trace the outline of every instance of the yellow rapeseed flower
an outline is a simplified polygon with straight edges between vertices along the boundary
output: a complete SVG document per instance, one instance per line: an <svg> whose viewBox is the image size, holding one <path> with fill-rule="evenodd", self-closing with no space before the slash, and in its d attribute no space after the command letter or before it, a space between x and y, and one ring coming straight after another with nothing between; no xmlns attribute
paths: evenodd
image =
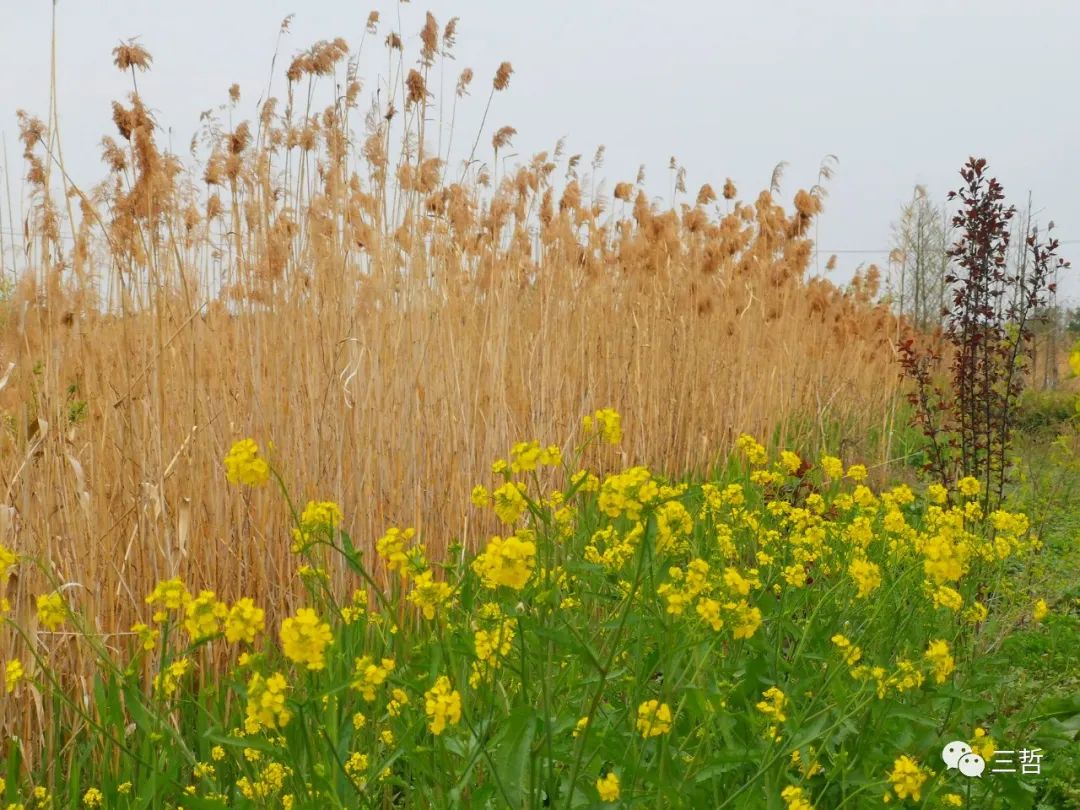
<svg viewBox="0 0 1080 810"><path fill-rule="evenodd" d="M293 542L291 548L294 553L300 553L308 548L319 535L332 536L333 532L341 523L343 519L343 514L337 503L330 501L308 501L299 519L299 526L292 529Z"/></svg>
<svg viewBox="0 0 1080 810"><path fill-rule="evenodd" d="M994 756L995 751L997 750L996 743L983 727L977 727L974 731L973 739L969 741L973 752L982 756L985 761L989 762Z"/></svg>
<svg viewBox="0 0 1080 810"><path fill-rule="evenodd" d="M856 464L850 466L847 471L846 477L856 482L864 481L867 478L868 474L867 468L862 464Z"/></svg>
<svg viewBox="0 0 1080 810"><path fill-rule="evenodd" d="M845 636L841 634L836 634L831 639L832 643L839 648L844 657L845 663L849 666L853 666L861 659L861 650L859 646L855 645Z"/></svg>
<svg viewBox="0 0 1080 810"><path fill-rule="evenodd" d="M940 585L932 592L932 599L935 607L944 607L954 612L960 611L963 606L963 598L961 594L954 589L944 585Z"/></svg>
<svg viewBox="0 0 1080 810"><path fill-rule="evenodd" d="M804 789L790 785L781 790L781 797L784 801L786 805L786 810L813 810L813 807L806 795Z"/></svg>
<svg viewBox="0 0 1080 810"><path fill-rule="evenodd" d="M785 709L787 702L787 698L783 691L773 685L763 692L763 700L756 704L757 709L776 723L782 723L787 719Z"/></svg>
<svg viewBox="0 0 1080 810"><path fill-rule="evenodd" d="M586 434L599 434L602 439L609 444L616 445L620 443L622 435L621 424L621 415L613 409L605 408L596 411L592 416L585 416L582 421L583 429Z"/></svg>
<svg viewBox="0 0 1080 810"><path fill-rule="evenodd" d="M494 510L499 520L505 524L510 525L516 522L527 508L527 501L524 494L526 486L521 482L507 482L493 491L492 495Z"/></svg>
<svg viewBox="0 0 1080 810"><path fill-rule="evenodd" d="M139 639L140 647L145 651L151 651L155 648L160 637L160 631L145 624L140 622L132 625L131 630Z"/></svg>
<svg viewBox="0 0 1080 810"><path fill-rule="evenodd" d="M802 460L795 452L785 450L781 452L779 463L781 467L788 475L792 475L796 474L802 465Z"/></svg>
<svg viewBox="0 0 1080 810"><path fill-rule="evenodd" d="M935 681L941 685L955 669L955 663L950 651L948 643L944 640L932 640L923 656L931 664Z"/></svg>
<svg viewBox="0 0 1080 810"><path fill-rule="evenodd" d="M240 440L234 443L225 457L224 462L227 473L227 480L231 483L239 483L251 486L260 486L266 483L270 476L270 468L265 459L259 457L260 450L257 444L251 438Z"/></svg>
<svg viewBox="0 0 1080 810"><path fill-rule="evenodd" d="M782 576L789 586L796 588L803 587L807 581L807 572L803 563L795 563L785 567L782 571Z"/></svg>
<svg viewBox="0 0 1080 810"><path fill-rule="evenodd" d="M749 595L752 588L752 583L746 578L734 567L726 567L722 578L725 586L732 595L737 596L745 596Z"/></svg>
<svg viewBox="0 0 1080 810"><path fill-rule="evenodd" d="M185 609L192 597L178 576L171 579L159 582L145 601L150 605L157 605L158 609L153 616L154 622L163 622L167 615L167 611L179 611Z"/></svg>
<svg viewBox="0 0 1080 810"><path fill-rule="evenodd" d="M354 690L359 691L367 702L375 701L375 691L387 678L396 665L394 659L383 658L380 663L376 664L371 656L366 655L355 660L354 676L351 685Z"/></svg>
<svg viewBox="0 0 1080 810"><path fill-rule="evenodd" d="M945 504L948 498L948 491L944 486L938 483L933 483L928 486L926 491L927 499L932 503L939 505Z"/></svg>
<svg viewBox="0 0 1080 810"><path fill-rule="evenodd" d="M964 611L963 617L965 621L971 624L979 624L987 618L988 610L984 603L978 602L974 602L971 606Z"/></svg>
<svg viewBox="0 0 1080 810"><path fill-rule="evenodd" d="M765 464L768 459L765 448L753 437L748 434L741 434L736 440L735 445L746 457L750 464L759 466Z"/></svg>
<svg viewBox="0 0 1080 810"><path fill-rule="evenodd" d="M221 623L228 615L228 607L218 600L214 592L209 590L202 590L198 596L188 603L185 609L184 627L190 637L192 644L220 633Z"/></svg>
<svg viewBox="0 0 1080 810"><path fill-rule="evenodd" d="M236 643L244 642L250 644L254 642L256 635L263 632L265 628L265 611L255 605L252 599L248 597L242 597L231 607L225 620L225 635L227 642Z"/></svg>
<svg viewBox="0 0 1080 810"><path fill-rule="evenodd" d="M918 765L917 761L903 754L894 761L893 769L887 778L892 784L893 790L898 798L903 799L910 798L917 803L921 798L921 790L923 785L929 777L929 773Z"/></svg>
<svg viewBox="0 0 1080 810"><path fill-rule="evenodd" d="M851 562L848 571L857 584L858 589L857 596L864 599L880 586L881 582L880 570L878 566L862 557L858 557Z"/></svg>
<svg viewBox="0 0 1080 810"><path fill-rule="evenodd" d="M744 600L737 603L725 603L724 608L733 614L732 621L732 631L734 639L747 639L752 637L760 626L762 621L762 614L759 608L750 605Z"/></svg>
<svg viewBox="0 0 1080 810"><path fill-rule="evenodd" d="M820 460L820 466L827 477L834 481L839 480L844 477L844 469L841 459L833 456L823 455Z"/></svg>
<svg viewBox="0 0 1080 810"><path fill-rule="evenodd" d="M380 538L376 542L376 552L385 562L388 570L392 572L398 571L402 576L406 576L409 560L409 550L405 546L415 535L415 529L410 527L403 530L393 526Z"/></svg>
<svg viewBox="0 0 1080 810"><path fill-rule="evenodd" d="M596 781L596 786L601 802L616 802L620 797L620 785L618 777L613 771L609 771L608 773Z"/></svg>
<svg viewBox="0 0 1080 810"><path fill-rule="evenodd" d="M55 630L63 624L67 616L67 605L60 593L54 592L46 595L40 595L37 599L37 617L42 626L51 631Z"/></svg>
<svg viewBox="0 0 1080 810"><path fill-rule="evenodd" d="M957 481L957 488L960 493L968 497L978 496L982 490L982 483L976 478L971 476L967 476Z"/></svg>
<svg viewBox="0 0 1080 810"><path fill-rule="evenodd" d="M536 566L536 546L533 533L526 530L520 530L517 534L504 538L496 536L492 537L485 550L472 561L472 568L482 579L485 587L492 588L504 585L515 590L521 590L529 580Z"/></svg>
<svg viewBox="0 0 1080 810"><path fill-rule="evenodd" d="M7 662L5 666L5 690L7 694L13 693L18 683L25 677L25 671L22 662L16 658Z"/></svg>
<svg viewBox="0 0 1080 810"><path fill-rule="evenodd" d="M507 656L512 648L512 644L515 637L515 622L511 619L507 619L496 628L490 631L483 629L477 630L474 635L474 646L477 658L482 661L486 661Z"/></svg>
<svg viewBox="0 0 1080 810"><path fill-rule="evenodd" d="M712 627L713 631L718 631L722 629L724 622L720 614L720 602L707 597L703 597L698 602L696 606L696 612L705 623Z"/></svg>
<svg viewBox="0 0 1080 810"><path fill-rule="evenodd" d="M11 568L15 566L18 560L18 556L0 543L0 585L5 581Z"/></svg>
<svg viewBox="0 0 1080 810"><path fill-rule="evenodd" d="M477 484L471 491L470 499L475 506L479 508L486 508L491 502L491 496L487 488L481 484Z"/></svg>
<svg viewBox="0 0 1080 810"><path fill-rule="evenodd" d="M245 725L245 731L249 734L257 734L261 729L274 730L284 727L289 721L292 715L285 703L288 684L283 674L276 673L267 678L258 673L254 673L248 683Z"/></svg>
<svg viewBox="0 0 1080 810"><path fill-rule="evenodd" d="M346 761L344 767L345 773L356 783L363 783L362 777L369 767L369 757L359 752L353 752Z"/></svg>
<svg viewBox="0 0 1080 810"><path fill-rule="evenodd" d="M284 654L292 661L306 665L309 670L322 670L325 666L325 648L333 641L329 624L321 620L312 608L301 608L295 616L287 619L281 624L280 635Z"/></svg>
<svg viewBox="0 0 1080 810"><path fill-rule="evenodd" d="M413 580L413 589L406 599L420 608L425 618L430 620L435 618L436 612L450 597L452 593L452 587L445 582L434 580L431 570L418 574Z"/></svg>
<svg viewBox="0 0 1080 810"><path fill-rule="evenodd" d="M388 714L392 717L399 716L403 707L409 704L409 698L407 693L403 690L399 688L394 688L391 692L391 699L387 705Z"/></svg>
<svg viewBox="0 0 1080 810"><path fill-rule="evenodd" d="M536 470L542 452L538 441L534 440L527 442L519 442L514 444L511 450L511 461L510 468L513 473L530 472Z"/></svg>
<svg viewBox="0 0 1080 810"><path fill-rule="evenodd" d="M1037 623L1041 623L1049 613L1049 607L1044 599L1040 598L1035 603L1032 613L1033 620Z"/></svg>
<svg viewBox="0 0 1080 810"><path fill-rule="evenodd" d="M459 693L453 689L449 678L445 676L439 676L434 686L429 690L425 692L425 713L429 719L428 729L437 736L441 735L448 725L455 725L461 720L461 698Z"/></svg>
<svg viewBox="0 0 1080 810"><path fill-rule="evenodd" d="M97 787L92 787L85 792L82 798L84 806L91 808L101 807L104 797L101 791Z"/></svg>
<svg viewBox="0 0 1080 810"><path fill-rule="evenodd" d="M187 658L182 658L172 662L154 677L154 688L156 693L166 697L170 696L176 692L183 677L191 668L191 661Z"/></svg>
<svg viewBox="0 0 1080 810"><path fill-rule="evenodd" d="M654 699L642 703L638 708L636 726L643 738L655 737L669 732L672 726L672 714L669 705Z"/></svg>
<svg viewBox="0 0 1080 810"><path fill-rule="evenodd" d="M546 466L560 466L563 462L562 449L556 445L549 445L541 451L539 458L540 464Z"/></svg>

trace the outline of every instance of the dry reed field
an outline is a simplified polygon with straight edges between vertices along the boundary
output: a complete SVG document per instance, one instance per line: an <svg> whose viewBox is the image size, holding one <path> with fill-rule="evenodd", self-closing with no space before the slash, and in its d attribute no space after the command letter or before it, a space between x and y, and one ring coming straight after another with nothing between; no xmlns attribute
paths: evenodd
<svg viewBox="0 0 1080 810"><path fill-rule="evenodd" d="M514 82L511 62L485 78L453 61L457 22L427 15L416 54L373 11L356 49L339 38L272 61L288 93L254 103L234 84L181 158L168 152L139 84L153 57L132 40L111 54L132 92L112 105L115 130L102 138L103 180L77 187L64 164L54 105L45 121L19 110L27 221L15 279L0 289L0 659L5 678L0 729L0 806L10 808L697 807L766 808L979 807L933 759L942 733L972 738L967 751L992 754L993 736L1035 727L1000 718L971 674L1018 622L1038 627L1053 612L1041 597L1030 612L1042 545L1030 519L970 476L932 484L892 465L905 415L898 345L914 332L881 298L873 266L842 288L811 273L813 225L825 208L822 185L781 195L779 169L770 188L742 201L731 178L688 191L680 169L669 201L650 200L642 173L602 191L603 146L586 166L561 143L509 169L502 160L517 132L509 126L454 132L457 104L481 104L488 123ZM392 93L360 73L360 54L382 48Z"/></svg>
<svg viewBox="0 0 1080 810"><path fill-rule="evenodd" d="M556 149L497 179L474 167L460 183L438 156L417 150L430 101L424 85L454 33L427 31L420 72L391 40L386 46L405 82L404 95L367 109L344 42L319 43L288 65L290 98L265 102L257 119L215 134L206 163L193 175L160 149L143 100L135 94L113 107L117 130L103 141L110 172L98 187L49 194L63 169L50 160L45 124L24 115L22 133L35 209L29 272L5 308L0 350L12 367L0 396L6 419L2 460L4 542L21 553L46 555L102 629L132 620L130 609L160 579L178 575L230 595L254 588L285 608L294 580L281 507L270 498L235 499L222 487L221 457L237 434L273 443L276 461L305 498L318 493L352 506L346 530L369 546L388 524L416 525L439 556L455 541L471 545L488 526L470 526L459 505L489 463L521 437L561 435L586 412L612 405L627 417L622 463L645 461L667 471L703 470L726 454L739 431L769 436L780 430L809 451L823 446L825 424L844 424L852 439L890 424L897 373L889 364L896 327L888 311L872 302L873 278L862 295L805 279L812 246L807 229L822 206L818 194L799 191L789 214L767 190L747 204L703 187L693 203L658 211L632 183L617 183L614 199L588 198L570 168L578 159ZM338 105L314 111L306 103L318 81L349 84ZM151 59L136 46L117 49L117 66L136 75ZM9 598L24 613L41 581L20 579ZM502 92L511 79L507 64L483 91ZM406 119L393 144L391 115Z"/></svg>

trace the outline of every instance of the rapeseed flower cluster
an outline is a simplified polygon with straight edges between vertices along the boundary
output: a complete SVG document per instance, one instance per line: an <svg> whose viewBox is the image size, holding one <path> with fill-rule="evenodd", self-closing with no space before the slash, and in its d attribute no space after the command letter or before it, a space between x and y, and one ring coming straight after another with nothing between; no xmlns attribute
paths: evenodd
<svg viewBox="0 0 1080 810"><path fill-rule="evenodd" d="M461 720L461 696L452 686L448 676L439 676L434 686L425 693L425 713L429 720L428 728L436 736L440 735L446 730L447 726L456 725Z"/></svg>
<svg viewBox="0 0 1080 810"><path fill-rule="evenodd" d="M291 549L295 554L306 550L319 535L332 539L333 531L340 525L344 518L343 514L337 503L330 501L308 501L299 519L299 526L292 528L293 541Z"/></svg>
<svg viewBox="0 0 1080 810"><path fill-rule="evenodd" d="M216 635L221 631L221 624L229 615L228 607L217 599L215 593L209 590L202 590L198 597L190 600L185 607L184 627L188 634L193 644Z"/></svg>
<svg viewBox="0 0 1080 810"><path fill-rule="evenodd" d="M658 736L668 733L672 727L672 715L671 710L667 703L663 703L655 699L651 699L642 703L638 708L636 726L642 737L647 738Z"/></svg>
<svg viewBox="0 0 1080 810"><path fill-rule="evenodd" d="M515 590L521 590L529 580L536 566L536 553L535 534L529 530L523 529L514 534L505 538L497 536L491 538L484 551L475 558L471 567L481 578L485 587L490 588L505 586Z"/></svg>
<svg viewBox="0 0 1080 810"><path fill-rule="evenodd" d="M881 573L878 565L861 557L857 557L850 564L848 568L849 573L857 586L857 597L861 599L866 598L881 585Z"/></svg>
<svg viewBox="0 0 1080 810"><path fill-rule="evenodd" d="M613 409L605 408L595 411L593 415L583 417L582 425L584 432L588 435L599 435L604 442L613 445L620 444L622 437L621 415Z"/></svg>
<svg viewBox="0 0 1080 810"><path fill-rule="evenodd" d="M596 787L599 797L602 802L614 802L619 800L621 794L619 778L614 771L610 771L596 781Z"/></svg>
<svg viewBox="0 0 1080 810"><path fill-rule="evenodd" d="M249 734L256 734L261 730L276 730L285 726L292 717L292 712L286 707L286 693L289 687L285 676L281 673L275 673L266 678L258 673L253 673L247 685L247 693L246 716L244 724L245 731Z"/></svg>
<svg viewBox="0 0 1080 810"><path fill-rule="evenodd" d="M366 702L374 702L376 695L376 691L386 680L394 669L396 665L394 659L384 658L377 664L370 655L365 655L355 660L353 679L351 685L354 690L359 691Z"/></svg>
<svg viewBox="0 0 1080 810"><path fill-rule="evenodd" d="M512 473L517 474L534 471L540 466L556 467L562 465L562 451L556 444L541 448L539 441L534 440L529 442L519 442L513 445L509 467Z"/></svg>
<svg viewBox="0 0 1080 810"><path fill-rule="evenodd" d="M506 618L489 630L482 628L475 631L473 640L476 658L473 662L469 682L473 688L478 688L482 681L498 668L500 661L510 653L515 636L515 621Z"/></svg>
<svg viewBox="0 0 1080 810"><path fill-rule="evenodd" d="M60 593L53 593L39 596L37 600L37 617L42 626L51 631L56 631L67 619L67 604L63 597Z"/></svg>
<svg viewBox="0 0 1080 810"><path fill-rule="evenodd" d="M644 524L638 521L627 531L622 533L614 526L610 525L595 531L583 551L583 557L588 562L600 565L612 572L618 572L634 555L644 531Z"/></svg>
<svg viewBox="0 0 1080 810"><path fill-rule="evenodd" d="M517 522L528 508L528 501L525 495L526 485L522 482L507 482L492 492L491 500L496 515L501 522L507 525L511 525Z"/></svg>
<svg viewBox="0 0 1080 810"><path fill-rule="evenodd" d="M932 667L932 673L937 683L943 683L955 671L955 663L948 644L945 640L935 640L930 642L924 654L925 658Z"/></svg>
<svg viewBox="0 0 1080 810"><path fill-rule="evenodd" d="M250 597L242 597L229 610L225 620L225 638L231 643L254 643L256 636L265 630L265 611L256 605Z"/></svg>
<svg viewBox="0 0 1080 810"><path fill-rule="evenodd" d="M5 582L12 568L14 568L18 561L18 557L14 552L7 548L2 544L0 544L0 586Z"/></svg>
<svg viewBox="0 0 1080 810"><path fill-rule="evenodd" d="M430 620L434 619L438 610L443 607L450 598L453 591L448 583L434 580L432 571L428 570L420 573L413 579L412 590L407 597L409 601L419 608L425 618Z"/></svg>
<svg viewBox="0 0 1080 810"><path fill-rule="evenodd" d="M609 517L616 518L623 516L632 521L639 521L644 508L654 503L660 496L660 486L646 467L634 467L623 472L608 476L601 484L597 503L601 511Z"/></svg>
<svg viewBox="0 0 1080 810"><path fill-rule="evenodd" d="M295 662L303 664L310 670L322 670L325 666L325 651L333 639L329 624L321 620L312 608L301 608L295 616L287 619L282 624L280 631L282 649L286 657Z"/></svg>
<svg viewBox="0 0 1080 810"><path fill-rule="evenodd" d="M763 692L763 699L756 704L756 708L763 714L775 723L782 723L786 721L787 717L785 712L787 703L787 698L784 692L777 687L773 686Z"/></svg>
<svg viewBox="0 0 1080 810"><path fill-rule="evenodd" d="M781 791L781 797L785 803L786 810L813 810L813 806L808 798L804 789L799 787L789 785Z"/></svg>
<svg viewBox="0 0 1080 810"><path fill-rule="evenodd" d="M892 785L892 790L900 800L910 798L916 802L920 801L922 788L926 781L931 776L930 772L919 766L917 761L906 755L903 755L896 759L888 778Z"/></svg>
<svg viewBox="0 0 1080 810"><path fill-rule="evenodd" d="M179 575L158 583L146 600L154 619L132 624L125 678L146 672L147 710L184 725L196 702L213 744L184 765L176 795L218 804L239 799L280 807L349 806L357 790L377 797L416 783L433 790L492 790L491 769L467 767L478 741L490 741L503 756L549 757L602 802L656 802L665 788L653 754L624 762L620 752L646 750L671 757L685 775L686 801L704 805L740 778L751 778L780 739L800 740L805 716L825 719L826 738L783 754L772 798L789 810L831 806L849 769L879 774L891 801L951 801L927 781L931 773L867 732L858 748L828 731L856 723L887 724L898 706L923 712L971 656L968 640L989 615L987 582L1005 595L1009 580L1002 565L1038 547L1026 516L999 510L983 515L974 485L871 488L865 467L823 454L815 465L793 450L771 457L754 438L743 435L736 442L745 462L731 480L672 483L639 465L600 473L580 468L583 446L567 459L558 445L523 440L493 464L494 490L480 484L463 495L513 529L488 539L474 555L457 545L448 560L430 561L414 529L391 527L374 542L375 564L340 531L344 511L333 501L308 501L290 537L311 606L301 606L267 639L270 608L247 596L227 605L210 589L190 591ZM238 443L227 464L231 480L253 486L264 477L284 485L253 444ZM79 612L57 590L38 599L41 627L82 626ZM589 417L585 438L605 442L621 435L621 421L603 410ZM748 766L733 760L713 773L707 751L724 749L728 739L748 740ZM7 693L24 695L27 659L10 656L3 667ZM1034 623L1046 619L1050 606L1016 587ZM434 784L416 756L432 754L444 783ZM141 751L166 739L145 740L147 723L131 732ZM971 748L987 752L995 743L980 727ZM0 548L0 581L19 560ZM618 777L632 763L632 797Z"/></svg>
<svg viewBox="0 0 1080 810"><path fill-rule="evenodd" d="M25 670L21 661L16 658L7 662L5 666L5 689L6 693L11 694L15 689L18 684L25 676Z"/></svg>
<svg viewBox="0 0 1080 810"><path fill-rule="evenodd" d="M392 527L381 537L376 541L375 548L377 553L385 563L387 568L391 572L397 572L403 577L407 576L410 561L422 555L421 549L408 546L416 533L412 527L402 530L396 527Z"/></svg>
<svg viewBox="0 0 1080 810"><path fill-rule="evenodd" d="M260 450L255 441L249 438L235 442L226 455L224 461L227 474L227 480L231 483L239 483L249 486L262 486L270 479L270 467L267 461L260 456Z"/></svg>
<svg viewBox="0 0 1080 810"><path fill-rule="evenodd" d="M174 578L160 582L146 599L146 603L153 606L157 606L158 610L153 615L153 620L159 623L165 621L169 612L179 612L185 610L187 605L191 600L191 596L179 577Z"/></svg>
<svg viewBox="0 0 1080 810"><path fill-rule="evenodd" d="M756 439L748 434L741 434L736 440L735 445L736 449L742 452L750 464L756 466L767 464L768 456L765 447L759 443Z"/></svg>
<svg viewBox="0 0 1080 810"><path fill-rule="evenodd" d="M174 694L180 686L181 680L191 669L191 661L187 658L181 658L171 663L154 677L154 691L161 696L168 697Z"/></svg>

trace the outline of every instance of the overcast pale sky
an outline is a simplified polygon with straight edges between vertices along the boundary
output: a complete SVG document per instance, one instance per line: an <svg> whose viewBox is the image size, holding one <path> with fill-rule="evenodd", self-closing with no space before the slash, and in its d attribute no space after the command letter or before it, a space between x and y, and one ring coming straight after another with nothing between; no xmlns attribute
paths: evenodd
<svg viewBox="0 0 1080 810"><path fill-rule="evenodd" d="M57 88L65 157L76 180L87 185L101 177L99 138L112 131L110 101L124 98L131 81L111 64L111 50L121 39L136 37L154 55L153 71L139 78L140 89L179 152L185 152L201 111L224 102L229 84L240 83L242 116L251 118L265 87L280 22L296 12L279 64L317 40L340 36L357 46L370 9L381 11L378 48L366 47L365 88L387 79L381 41L390 30L402 30L408 55L418 53L418 31L429 9L441 24L460 15L455 71L468 66L477 72L473 95L459 111L455 141L472 145L491 78L500 61L510 60L515 68L508 93L497 94L481 145L490 149L490 132L506 124L519 130L513 146L523 159L567 136L567 150L584 154L585 165L601 143L607 147L604 175L609 193L616 181L632 180L643 162L651 193L668 199L671 183L666 164L672 155L685 167L691 195L703 181L719 185L729 175L748 199L767 186L775 164L787 160L782 196L814 184L822 157L833 153L839 160L820 225L821 252L842 251L837 277L846 278L858 263L885 260L892 222L916 183L925 184L937 200L958 183L957 170L969 155L985 156L1013 202L1024 204L1029 190L1044 219L1055 219L1066 256L1080 259L1080 110L1077 105L1080 70L1080 3L1069 0L907 0L897 3L851 0L724 2L717 0L545 0L541 3L458 0L340 2L336 0L183 0L59 0L57 7ZM5 135L14 188L20 174L15 109L47 115L52 4L46 0L0 0L0 129ZM1080 293L1080 280L1062 284L1071 299Z"/></svg>

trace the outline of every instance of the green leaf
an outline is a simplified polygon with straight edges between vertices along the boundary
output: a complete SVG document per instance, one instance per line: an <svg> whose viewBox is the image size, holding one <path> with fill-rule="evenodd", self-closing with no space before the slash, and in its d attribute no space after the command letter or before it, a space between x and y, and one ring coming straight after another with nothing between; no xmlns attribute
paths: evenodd
<svg viewBox="0 0 1080 810"><path fill-rule="evenodd" d="M506 799L511 807L518 808L522 806L528 786L531 747L536 733L538 716L535 709L530 705L521 705L512 711L503 730L497 738L497 746L492 757L498 778Z"/></svg>

